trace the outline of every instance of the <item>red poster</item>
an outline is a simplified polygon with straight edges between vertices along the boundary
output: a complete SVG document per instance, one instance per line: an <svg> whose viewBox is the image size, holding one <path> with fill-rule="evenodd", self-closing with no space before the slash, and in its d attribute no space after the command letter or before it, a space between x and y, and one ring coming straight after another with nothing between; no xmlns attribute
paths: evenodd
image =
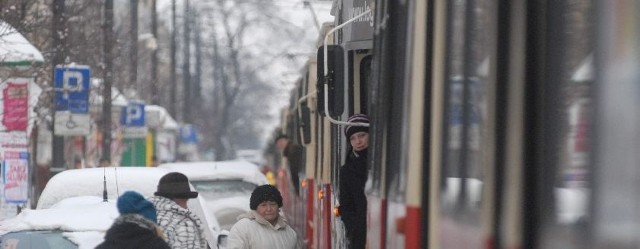
<svg viewBox="0 0 640 249"><path fill-rule="evenodd" d="M28 121L28 109L29 103L28 84L18 84L9 82L3 92L3 104L4 110L2 122L8 132L16 130L24 131L27 129Z"/></svg>

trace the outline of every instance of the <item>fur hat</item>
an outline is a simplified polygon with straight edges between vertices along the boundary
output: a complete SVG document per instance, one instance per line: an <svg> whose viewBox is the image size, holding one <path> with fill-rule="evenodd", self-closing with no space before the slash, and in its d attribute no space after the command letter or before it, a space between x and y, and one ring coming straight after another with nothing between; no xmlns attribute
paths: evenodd
<svg viewBox="0 0 640 249"><path fill-rule="evenodd" d="M134 191L125 191L117 200L117 207L120 214L139 214L152 221L157 223L157 216L156 209L152 203L148 201L140 194Z"/></svg>
<svg viewBox="0 0 640 249"><path fill-rule="evenodd" d="M267 184L256 187L253 191L250 198L250 208L255 211L260 203L267 201L273 201L277 203L279 207L282 207L283 203L282 197L278 189L272 185Z"/></svg>
<svg viewBox="0 0 640 249"><path fill-rule="evenodd" d="M354 134L358 132L369 132L369 127L359 126L348 125L344 128L344 132L345 134L347 139L348 139ZM369 119L367 115L365 114L353 114L347 121L347 122L352 123L369 123Z"/></svg>
<svg viewBox="0 0 640 249"><path fill-rule="evenodd" d="M186 199L197 198L198 192L191 191L190 186L188 179L184 174L176 172L172 172L163 176L159 181L157 188L157 190L153 195L169 198L184 198Z"/></svg>

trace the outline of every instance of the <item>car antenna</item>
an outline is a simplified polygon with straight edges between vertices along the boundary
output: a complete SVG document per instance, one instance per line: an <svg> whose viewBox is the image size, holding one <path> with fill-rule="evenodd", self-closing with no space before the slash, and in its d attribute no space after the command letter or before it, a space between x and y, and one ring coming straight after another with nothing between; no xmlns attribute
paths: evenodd
<svg viewBox="0 0 640 249"><path fill-rule="evenodd" d="M106 179L106 167L104 167L103 180L104 178L103 193L103 202L107 202L108 200L107 188Z"/></svg>
<svg viewBox="0 0 640 249"><path fill-rule="evenodd" d="M118 179L117 168L118 167L114 167L115 175L116 186L117 196L120 196L119 193Z"/></svg>

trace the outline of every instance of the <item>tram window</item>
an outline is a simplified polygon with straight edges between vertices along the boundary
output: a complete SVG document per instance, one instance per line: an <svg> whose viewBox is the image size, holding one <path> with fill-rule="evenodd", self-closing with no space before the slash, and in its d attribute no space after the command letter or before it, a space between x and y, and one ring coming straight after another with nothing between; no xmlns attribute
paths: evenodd
<svg viewBox="0 0 640 249"><path fill-rule="evenodd" d="M317 81L318 97L318 107L321 115L327 115L324 111L324 104L328 105L329 115L336 117L342 114L344 110L344 84L345 80L344 69L344 51L342 47L338 45L329 45L327 48L327 66L329 73L325 78L324 61L325 61L324 54L324 47L319 47L317 54L318 60L317 69L318 83ZM325 83L328 87L328 103L324 103L324 89Z"/></svg>
<svg viewBox="0 0 640 249"><path fill-rule="evenodd" d="M539 170L537 182L540 199L537 204L538 212L541 216L538 230L540 239L539 248L587 248L589 244L587 240L588 209L592 183L589 183L591 150L591 133L593 109L591 93L593 82L593 62L594 40L592 36L593 22L592 11L592 0L579 0L570 2L560 1L550 2L552 11L547 16L550 31L559 35L552 37L546 52L549 56L547 68L552 68L540 83L546 96L536 100L543 102L540 118L545 121L541 131L543 142L538 144L540 155L534 168Z"/></svg>
<svg viewBox="0 0 640 249"><path fill-rule="evenodd" d="M442 142L443 153L442 157L440 185L440 210L443 224L451 224L452 230L442 231L441 243L442 248L472 248L468 246L473 244L482 249L483 223L481 208L486 204L483 188L487 173L491 171L494 149L492 139L495 134L493 127L495 112L493 103L495 84L495 71L491 66L496 58L496 31L497 27L496 14L497 7L494 1L482 0L480 1L448 1L445 75L446 75L444 104L445 108L444 131Z"/></svg>
<svg viewBox="0 0 640 249"><path fill-rule="evenodd" d="M310 109L307 105L307 101L304 102L304 103L299 106L300 110L300 130L301 134L300 134L302 142L305 144L310 144L311 142L311 120Z"/></svg>
<svg viewBox="0 0 640 249"><path fill-rule="evenodd" d="M360 82L361 80L360 87L360 113L368 113L368 94L367 96L368 91L367 87L372 81L372 61L373 57L372 55L368 55L361 60L360 65Z"/></svg>

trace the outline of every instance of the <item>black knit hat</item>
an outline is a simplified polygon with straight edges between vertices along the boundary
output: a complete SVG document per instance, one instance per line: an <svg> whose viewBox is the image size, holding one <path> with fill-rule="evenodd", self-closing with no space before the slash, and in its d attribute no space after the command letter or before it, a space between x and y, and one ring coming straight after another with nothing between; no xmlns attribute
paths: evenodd
<svg viewBox="0 0 640 249"><path fill-rule="evenodd" d="M344 128L344 132L345 134L347 139L348 139L354 134L358 132L369 132L369 127L362 126L358 126L348 125ZM365 114L353 114L347 121L347 122L352 123L369 123L369 119L367 115Z"/></svg>
<svg viewBox="0 0 640 249"><path fill-rule="evenodd" d="M278 189L272 185L267 184L260 186L256 187L253 191L250 198L250 207L252 210L256 210L258 205L263 202L268 201L273 201L277 203L279 207L282 207L283 203L282 197Z"/></svg>
<svg viewBox="0 0 640 249"><path fill-rule="evenodd" d="M154 193L154 195L169 198L184 198L186 199L197 198L198 192L191 191L188 179L184 174L176 172L172 172L165 175L161 178L157 187L157 192Z"/></svg>

